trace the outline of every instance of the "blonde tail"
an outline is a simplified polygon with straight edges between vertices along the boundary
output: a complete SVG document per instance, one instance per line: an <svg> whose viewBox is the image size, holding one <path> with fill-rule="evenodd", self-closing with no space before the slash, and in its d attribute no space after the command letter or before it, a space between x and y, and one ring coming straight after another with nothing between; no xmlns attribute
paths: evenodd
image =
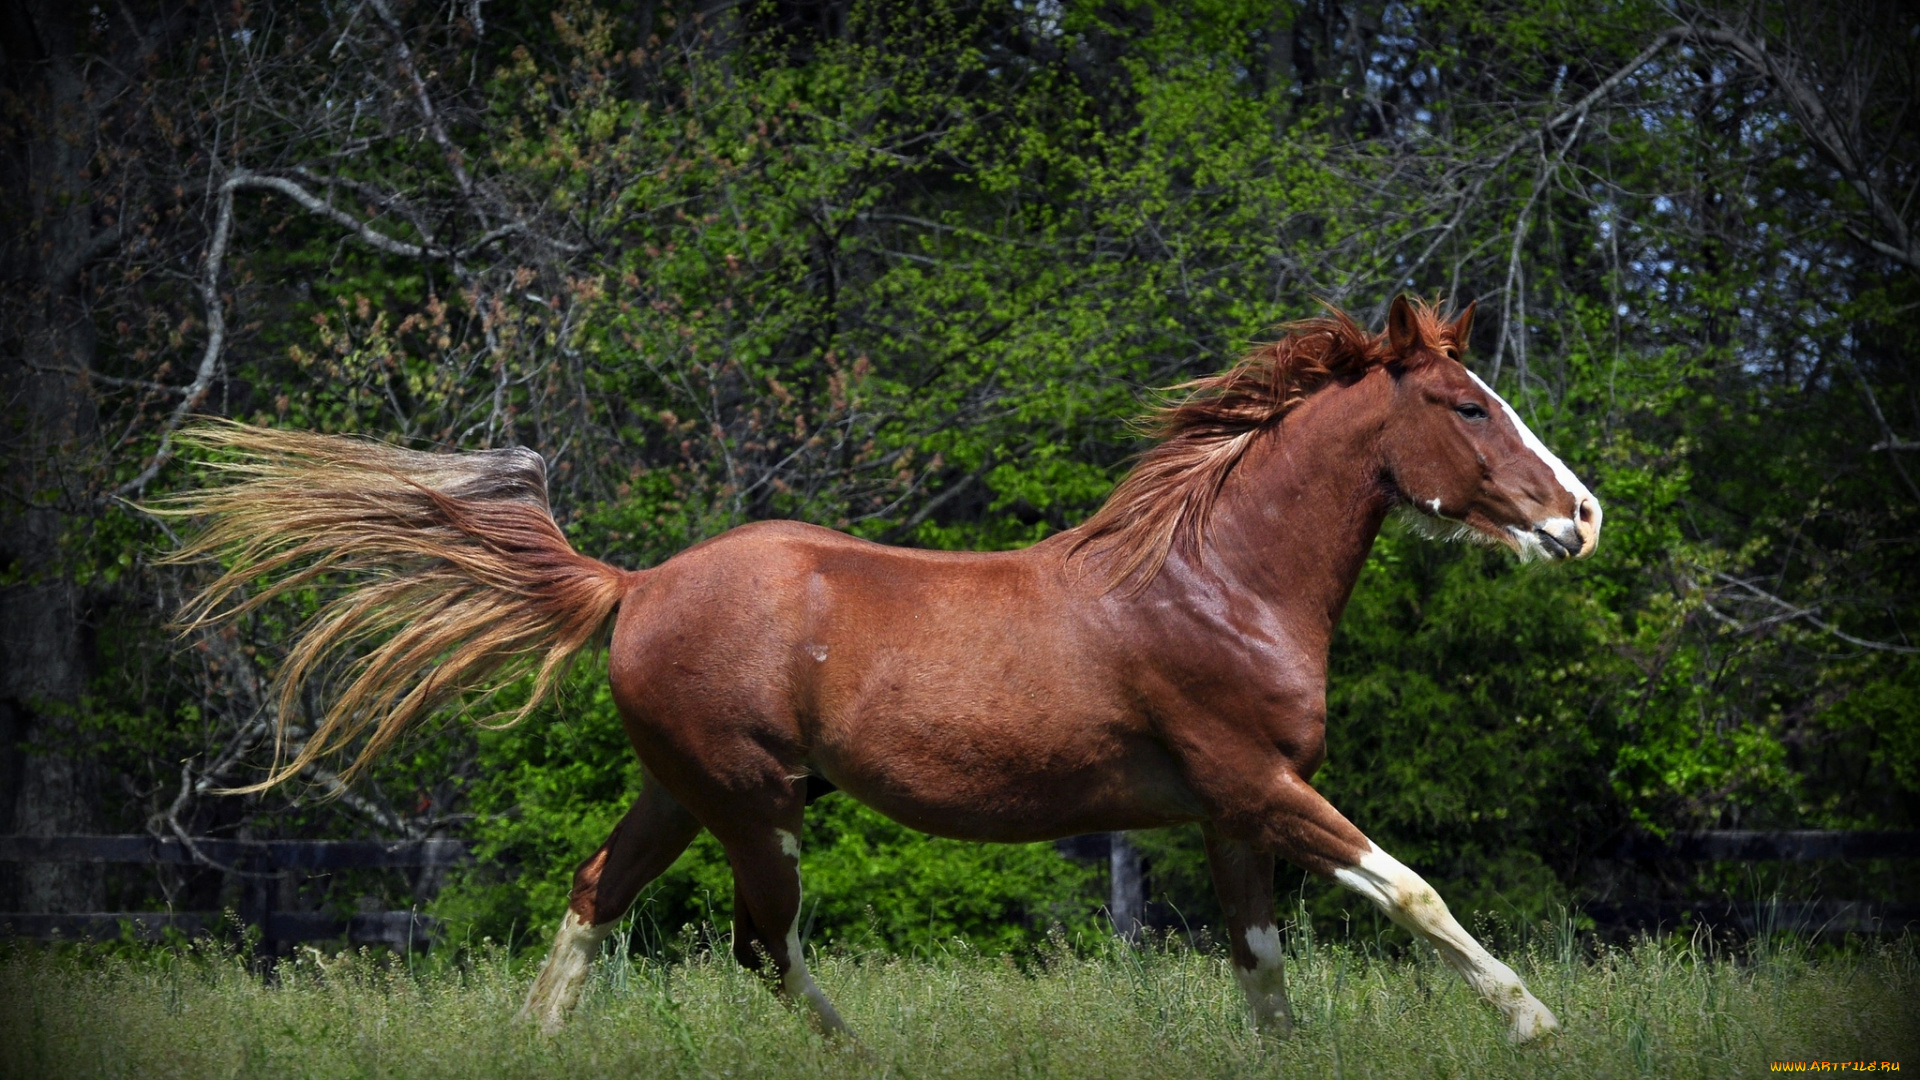
<svg viewBox="0 0 1920 1080"><path fill-rule="evenodd" d="M208 519L202 531L166 558L173 563L219 558L226 571L183 606L177 622L183 632L215 627L299 589L333 586L334 592L298 633L273 682L278 718L275 766L266 780L238 791L261 790L284 782L318 759L367 737L343 777L357 777L413 723L468 693L485 697L521 674L533 672L533 688L526 702L506 715L506 724L523 719L554 690L574 656L595 641L626 591L632 575L574 551L550 513L542 457L523 448L452 454L418 453L365 439L266 429L226 421L202 421L181 436L210 455L209 466L233 482L161 500L147 509L162 515ZM291 760L281 764L288 725L306 681L362 646L366 651L340 668L342 688Z"/></svg>

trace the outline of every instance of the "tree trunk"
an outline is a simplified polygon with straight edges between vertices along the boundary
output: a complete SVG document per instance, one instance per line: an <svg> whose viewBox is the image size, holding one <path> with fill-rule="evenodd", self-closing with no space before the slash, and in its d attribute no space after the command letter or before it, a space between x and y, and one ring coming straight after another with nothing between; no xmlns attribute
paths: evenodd
<svg viewBox="0 0 1920 1080"><path fill-rule="evenodd" d="M88 254L104 248L95 230L87 171L99 124L80 60L82 9L58 0L40 0L0 14L0 44L15 133L7 160L6 337L0 377L0 435L7 449L6 500L0 512L0 554L7 584L0 591L0 831L30 835L89 832L99 826L97 770L84 751L79 724L91 644L68 544L75 527L92 513L91 464L97 420L84 375L93 366L95 342L81 277ZM0 879L0 906L29 913L98 909L105 903L98 866L27 863Z"/></svg>

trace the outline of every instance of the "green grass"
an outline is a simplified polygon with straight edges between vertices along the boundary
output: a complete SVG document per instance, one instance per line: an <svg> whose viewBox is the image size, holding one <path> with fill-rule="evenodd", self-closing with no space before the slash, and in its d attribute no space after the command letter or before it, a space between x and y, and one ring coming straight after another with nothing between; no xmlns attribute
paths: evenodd
<svg viewBox="0 0 1920 1080"><path fill-rule="evenodd" d="M210 946L122 955L20 946L0 954L0 1074L11 1077L381 1077L474 1080L489 1077L1114 1077L1724 1077L1765 1075L1768 1059L1889 1060L1920 1069L1914 1014L1920 998L1920 957L1911 941L1817 955L1800 944L1725 958L1673 941L1583 952L1550 944L1508 955L1538 996L1559 1014L1566 1031L1546 1047L1510 1048L1497 1017L1434 960L1373 958L1349 946L1296 944L1287 972L1301 1033L1285 1044L1259 1038L1245 1023L1237 987L1222 957L1179 946L1080 954L1065 948L1026 966L959 948L935 957L817 955L813 971L863 1041L857 1046L823 1039L722 954L669 963L611 960L600 964L570 1028L547 1041L510 1021L532 972L497 953L458 967L429 968L364 954L283 962L272 981L250 973L242 958Z"/></svg>

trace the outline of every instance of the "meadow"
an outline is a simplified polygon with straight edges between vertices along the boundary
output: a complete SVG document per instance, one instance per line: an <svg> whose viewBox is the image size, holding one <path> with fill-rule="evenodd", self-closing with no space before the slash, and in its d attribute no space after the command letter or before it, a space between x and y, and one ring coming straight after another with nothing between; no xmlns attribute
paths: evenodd
<svg viewBox="0 0 1920 1080"><path fill-rule="evenodd" d="M1431 956L1387 957L1365 942L1292 942L1287 976L1301 1030L1285 1043L1259 1037L1245 1021L1239 993L1221 952L1174 941L1075 949L1061 942L1024 962L956 947L912 957L827 951L813 956L815 974L857 1031L858 1044L820 1038L719 949L668 962L609 954L598 966L572 1025L550 1040L511 1020L533 970L501 949L479 951L456 963L308 950L264 976L235 950L209 945L121 952L17 945L0 955L0 1075L11 1077L387 1077L477 1079L485 1077L1206 1077L1745 1077L1765 1074L1774 1060L1899 1062L1920 1069L1920 952L1911 938L1833 951L1790 940L1729 951L1678 937L1598 947L1563 934L1508 954L1532 987L1560 1015L1565 1032L1542 1047L1509 1047L1495 1016Z"/></svg>

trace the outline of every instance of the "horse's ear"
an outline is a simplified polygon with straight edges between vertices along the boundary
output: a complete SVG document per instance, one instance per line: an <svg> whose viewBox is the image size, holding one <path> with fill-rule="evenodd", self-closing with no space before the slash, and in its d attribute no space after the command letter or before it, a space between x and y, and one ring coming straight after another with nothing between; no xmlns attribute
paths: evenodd
<svg viewBox="0 0 1920 1080"><path fill-rule="evenodd" d="M1405 294L1398 294L1392 301L1388 315L1388 341L1396 357L1402 356L1420 343L1416 312Z"/></svg>
<svg viewBox="0 0 1920 1080"><path fill-rule="evenodd" d="M1450 333L1454 343L1456 358L1463 356L1469 347L1470 335L1478 300L1469 303L1463 311L1455 318L1450 327Z"/></svg>

